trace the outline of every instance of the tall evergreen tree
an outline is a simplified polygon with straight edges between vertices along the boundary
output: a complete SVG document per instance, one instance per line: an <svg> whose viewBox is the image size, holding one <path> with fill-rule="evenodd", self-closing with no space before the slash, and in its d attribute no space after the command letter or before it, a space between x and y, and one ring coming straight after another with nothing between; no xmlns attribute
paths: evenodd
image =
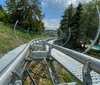
<svg viewBox="0 0 100 85"><path fill-rule="evenodd" d="M72 22L73 20L72 27L72 40L74 43L73 42L73 46L76 50L76 48L81 47L80 40L80 36L79 38L80 34L80 30L81 30L80 26L82 22L81 19L82 15L82 11L83 9L82 8L82 4L80 2L78 6L76 9L76 11L73 17Z"/></svg>
<svg viewBox="0 0 100 85"><path fill-rule="evenodd" d="M60 22L60 27L62 30L63 31L69 30L67 29L72 27L72 18L74 14L74 9L72 3L64 12L63 17L62 15L62 20Z"/></svg>
<svg viewBox="0 0 100 85"><path fill-rule="evenodd" d="M79 48L77 47L81 47L80 43L79 42L80 28L81 30L80 26L81 24L79 23L82 23L81 18L83 8L82 10L82 5L80 2L77 8L73 8L73 7L72 3L64 12L64 16L63 14L62 19L60 23L60 27L65 34L66 32L66 35L64 39L63 38L63 42L67 42L65 41L67 40L69 35L68 36L69 32L68 34L69 31L68 31L70 27L71 31L71 34L70 39L66 46L67 47L74 49Z"/></svg>

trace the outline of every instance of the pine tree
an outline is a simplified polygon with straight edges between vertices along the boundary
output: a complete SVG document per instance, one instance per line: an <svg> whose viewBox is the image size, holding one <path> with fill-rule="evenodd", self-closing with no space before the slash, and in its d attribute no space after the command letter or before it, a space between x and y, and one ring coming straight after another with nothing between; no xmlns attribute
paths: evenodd
<svg viewBox="0 0 100 85"><path fill-rule="evenodd" d="M76 9L76 11L73 17L72 22L73 20L72 27L72 40L74 43L73 44L73 48L76 48L74 49L79 48L81 47L79 36L80 36L80 28L81 30L80 26L82 22L81 22L82 8L82 4L80 2L78 6Z"/></svg>
<svg viewBox="0 0 100 85"><path fill-rule="evenodd" d="M74 9L72 3L64 12L63 17L62 15L62 20L60 22L60 27L62 30L63 31L69 30L67 29L72 27L72 18L74 14Z"/></svg>
<svg viewBox="0 0 100 85"><path fill-rule="evenodd" d="M82 22L81 19L82 12L83 8L82 10L82 5L80 2L77 8L73 8L73 7L72 3L64 12L63 17L62 15L62 20L60 22L60 27L64 33L62 34L66 33L65 37L62 41L64 42L62 43L66 42L66 39L67 41L69 34L68 36L69 32L68 34L69 30L68 32L69 28L71 28L71 34L70 39L66 46L67 47L72 48L70 49L75 49L79 47L80 49L81 46L79 42L81 42L79 40L80 30L80 26Z"/></svg>

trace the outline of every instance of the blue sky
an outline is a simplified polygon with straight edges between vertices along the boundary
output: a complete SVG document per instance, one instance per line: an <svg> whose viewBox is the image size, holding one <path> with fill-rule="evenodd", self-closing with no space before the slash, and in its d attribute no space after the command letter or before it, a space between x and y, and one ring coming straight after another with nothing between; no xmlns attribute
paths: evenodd
<svg viewBox="0 0 100 85"><path fill-rule="evenodd" d="M91 1L92 0L41 0L42 8L43 13L45 13L45 17L43 21L44 21L46 29L55 29L59 27L60 20L62 15L64 11L71 3L75 6L77 6L79 2L84 3Z"/></svg>
<svg viewBox="0 0 100 85"><path fill-rule="evenodd" d="M0 4L3 5L5 4L5 0L0 0Z"/></svg>
<svg viewBox="0 0 100 85"><path fill-rule="evenodd" d="M0 0L0 4L4 4L5 0Z"/></svg>
<svg viewBox="0 0 100 85"><path fill-rule="evenodd" d="M72 3L75 5L73 6L78 6L76 5L80 2L84 3L85 2L92 1L90 0L40 0L41 2L42 11L45 15L45 19L44 17L43 21L45 24L45 28L48 29L57 29L59 26L60 20L63 13L66 8ZM0 0L0 4L4 5L5 0Z"/></svg>

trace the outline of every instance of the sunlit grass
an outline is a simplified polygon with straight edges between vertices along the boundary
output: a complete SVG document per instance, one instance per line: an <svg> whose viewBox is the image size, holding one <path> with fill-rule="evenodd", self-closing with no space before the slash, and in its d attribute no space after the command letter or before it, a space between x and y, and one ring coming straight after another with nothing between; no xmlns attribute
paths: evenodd
<svg viewBox="0 0 100 85"><path fill-rule="evenodd" d="M8 24L1 22L0 23L0 56L8 52L9 51L10 51L16 47L22 44L20 41L18 41L14 33L14 25ZM29 34L27 34L27 30L19 30L17 27L16 29L16 33L18 37L22 42L23 40L23 43L26 43L33 39L38 37L42 37L46 36L44 33L40 35L38 35L34 32L33 34L33 32L29 32Z"/></svg>

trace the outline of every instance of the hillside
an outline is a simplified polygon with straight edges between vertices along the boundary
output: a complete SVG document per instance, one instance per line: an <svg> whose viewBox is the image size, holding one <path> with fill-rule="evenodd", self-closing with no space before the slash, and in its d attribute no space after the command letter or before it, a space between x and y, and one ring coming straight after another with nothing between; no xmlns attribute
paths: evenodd
<svg viewBox="0 0 100 85"><path fill-rule="evenodd" d="M0 56L1 56L13 49L18 46L22 44L20 41L18 41L14 33L14 26L9 24L6 24L2 22L0 22ZM18 28L15 29L17 29L16 32L17 36L21 39L19 40L23 41L24 43L28 42L34 38L46 36L45 34L39 35L39 36L35 33L31 32L30 31L28 36L27 31L28 30L25 30L21 31L23 30L18 30Z"/></svg>
<svg viewBox="0 0 100 85"><path fill-rule="evenodd" d="M2 22L0 22L0 55L1 57L6 53L10 51L20 45L24 43L19 42L16 38L15 34L14 33L14 26L9 24L6 24ZM27 33L27 30L23 30L22 32L22 30L18 30L18 29L17 27L16 33L17 35L20 39L22 41L25 43L26 43L33 39L34 38L48 36L44 34L38 36L36 33L32 32L29 33L30 37L30 39ZM75 79L70 76L66 71L57 65L57 69L58 75L62 75L63 77L59 79L61 81L59 82L65 83L63 82L68 82L75 81ZM49 80L47 73L45 76L44 74L44 79L42 79L44 80L40 79L39 85L41 85L42 81L44 84L42 85L52 85L52 83L50 79ZM23 81L24 85L29 85L30 81L29 83L29 78L27 77L25 77L24 82ZM36 68L33 69L34 72L34 69L37 69L37 66L40 66L40 64L37 64ZM38 80L37 77L36 79Z"/></svg>

